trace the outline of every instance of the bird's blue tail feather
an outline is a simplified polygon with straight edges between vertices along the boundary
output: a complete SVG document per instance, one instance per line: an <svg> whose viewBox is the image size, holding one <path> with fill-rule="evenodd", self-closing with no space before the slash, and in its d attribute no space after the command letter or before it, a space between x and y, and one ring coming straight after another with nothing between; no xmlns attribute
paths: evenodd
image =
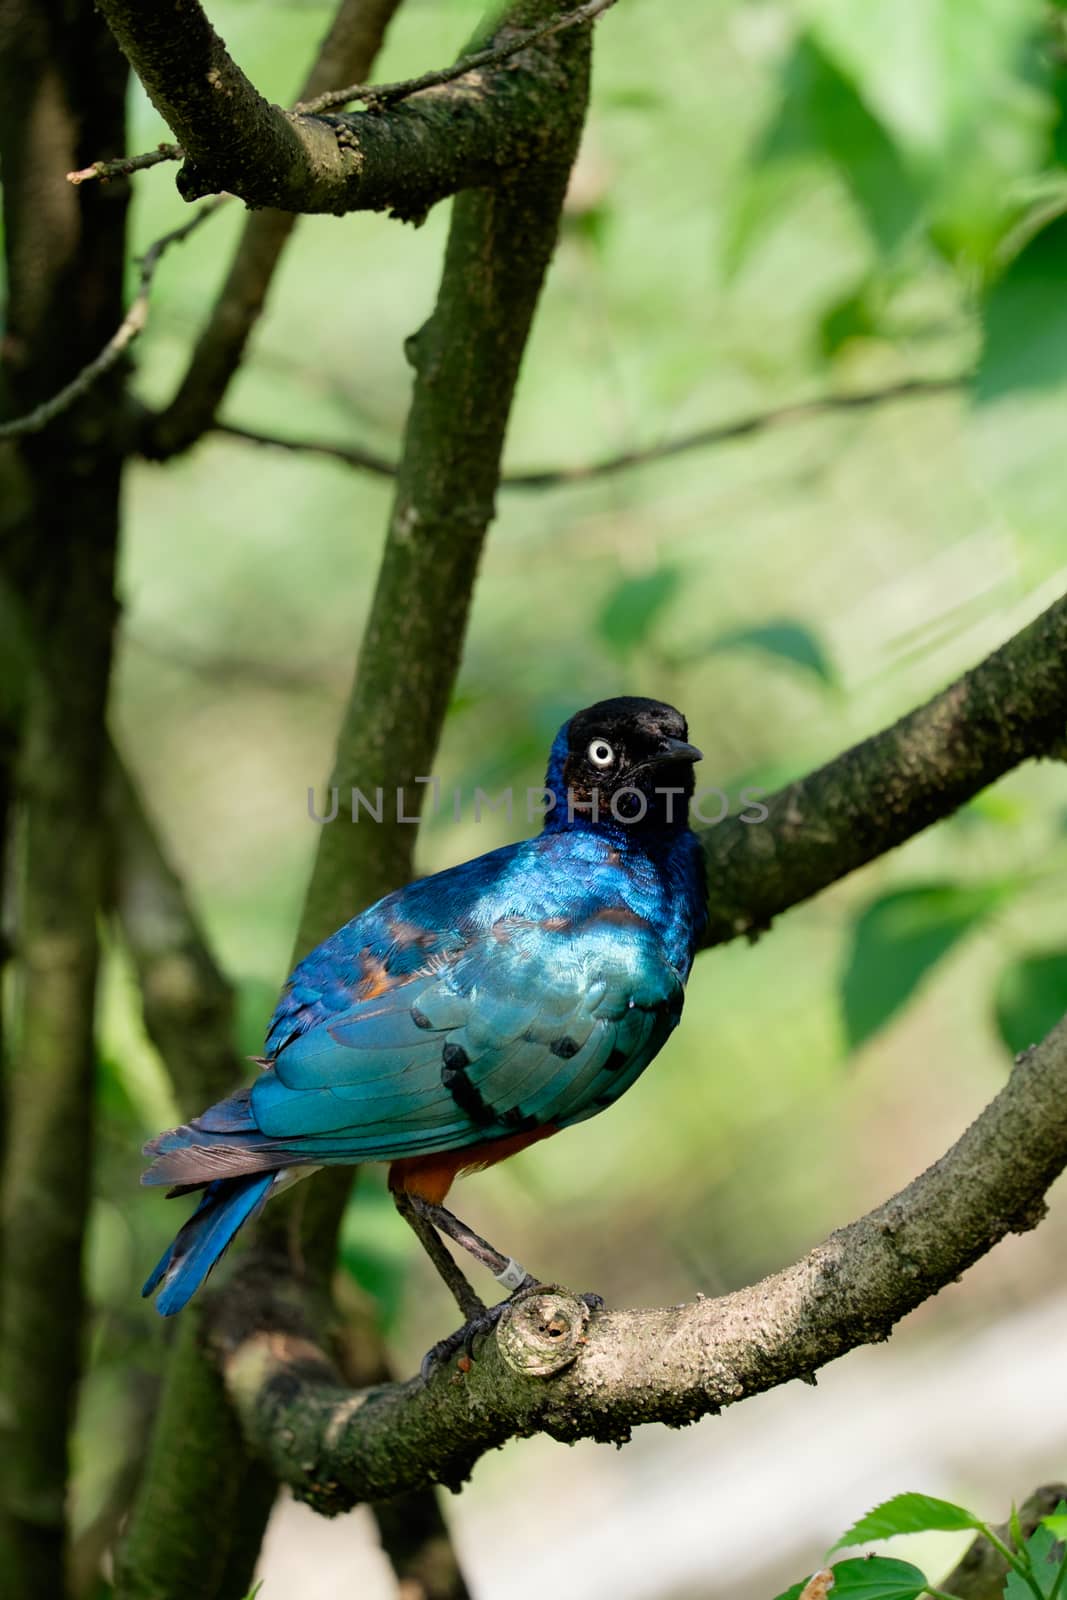
<svg viewBox="0 0 1067 1600"><path fill-rule="evenodd" d="M161 1315L169 1316L182 1309L225 1251L240 1228L264 1202L277 1174L268 1172L215 1181L208 1185L197 1210L181 1229L145 1283L142 1294L147 1297L162 1283L156 1306Z"/></svg>

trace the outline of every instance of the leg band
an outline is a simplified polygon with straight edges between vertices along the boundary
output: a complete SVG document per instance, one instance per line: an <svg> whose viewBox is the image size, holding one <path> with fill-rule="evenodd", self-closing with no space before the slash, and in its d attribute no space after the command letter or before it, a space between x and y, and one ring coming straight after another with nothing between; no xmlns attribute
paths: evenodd
<svg viewBox="0 0 1067 1600"><path fill-rule="evenodd" d="M525 1269L512 1258L509 1258L503 1270L493 1275L497 1282L509 1290L516 1290L525 1282L528 1276Z"/></svg>

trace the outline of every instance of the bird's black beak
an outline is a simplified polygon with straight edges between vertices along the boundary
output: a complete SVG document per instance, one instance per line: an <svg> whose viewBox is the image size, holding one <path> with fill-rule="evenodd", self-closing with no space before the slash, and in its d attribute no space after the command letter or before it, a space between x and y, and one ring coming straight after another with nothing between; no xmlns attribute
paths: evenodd
<svg viewBox="0 0 1067 1600"><path fill-rule="evenodd" d="M703 759L703 752L697 747L684 741L672 738L664 738L661 742L660 748L647 764L655 766L684 762L695 763Z"/></svg>

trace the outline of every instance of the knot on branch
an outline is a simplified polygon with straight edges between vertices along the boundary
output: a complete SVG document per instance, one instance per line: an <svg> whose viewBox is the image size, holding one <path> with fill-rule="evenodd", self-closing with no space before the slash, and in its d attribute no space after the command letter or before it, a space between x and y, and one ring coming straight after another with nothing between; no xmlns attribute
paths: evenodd
<svg viewBox="0 0 1067 1600"><path fill-rule="evenodd" d="M574 1362L580 1352L590 1313L587 1305L566 1290L553 1289L518 1301L503 1313L497 1331L498 1348L507 1366L520 1375L535 1377L549 1377L563 1370Z"/></svg>

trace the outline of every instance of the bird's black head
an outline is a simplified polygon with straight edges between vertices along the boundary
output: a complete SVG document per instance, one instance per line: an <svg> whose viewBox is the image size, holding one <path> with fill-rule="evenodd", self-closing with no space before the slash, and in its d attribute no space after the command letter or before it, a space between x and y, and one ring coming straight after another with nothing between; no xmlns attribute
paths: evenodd
<svg viewBox="0 0 1067 1600"><path fill-rule="evenodd" d="M579 711L560 729L552 748L545 785L557 802L546 818L546 828L593 825L646 829L685 828L688 818L688 802L695 788L694 765L702 753L688 742L687 723L681 713L665 703L637 697L617 697Z"/></svg>

